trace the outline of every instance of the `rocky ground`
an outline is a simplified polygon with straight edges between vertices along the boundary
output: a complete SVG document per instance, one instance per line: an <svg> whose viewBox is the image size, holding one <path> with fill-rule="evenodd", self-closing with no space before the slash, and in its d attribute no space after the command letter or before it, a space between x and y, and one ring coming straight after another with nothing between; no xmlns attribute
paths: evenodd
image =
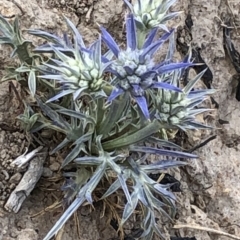
<svg viewBox="0 0 240 240"><path fill-rule="evenodd" d="M229 238L210 230L213 229L240 237L240 159L239 155L240 147L240 103L236 100L232 90L231 79L236 73L229 59L225 54L223 46L223 33L220 19L227 16L232 16L237 27L239 23L240 5L237 0L233 1L221 0L178 0L173 10L183 12L171 25L184 27L186 17L190 13L192 17L193 25L191 30L194 46L200 48L201 55L213 74L213 86L217 91L214 97L219 104L219 109L214 111L205 121L216 128L212 131L192 132L188 134L187 146L195 146L211 135L218 135L215 139L195 152L201 157L197 160L190 162L189 167L172 172L177 179L181 181L183 191L177 194L178 200L178 215L177 225L184 224L189 228L171 229L170 234L185 237L191 237L195 236L197 240L224 240ZM33 240L42 239L62 213L62 208L57 208L56 203L60 193L61 175L59 171L61 160L59 156L49 157L44 166L44 173L37 186L24 203L21 209L17 214L4 211L3 206L12 190L16 187L24 172L18 172L9 164L17 157L23 153L28 145L28 138L20 130L14 118L21 113L21 107L9 85L7 83L1 85L0 92L0 240ZM47 1L43 0L0 0L0 14L7 16L19 15L23 29L38 28L57 33L66 28L62 18L62 14L70 18L78 27L87 43L98 37L98 24L108 28L120 42L123 36L123 21L125 9L121 0L51 0ZM98 240L107 240L118 236L112 228L104 226L105 218L100 219L101 209L96 207L96 211L90 213L88 207L83 207L74 218L72 218L57 237L58 240ZM13 60L9 58L9 49L0 46L0 78L4 73L4 68ZM236 48L240 51L240 30L235 30L233 40ZM226 120L228 124L219 125L219 119ZM201 227L210 228L208 231L195 229ZM182 56L177 52L178 57Z"/></svg>

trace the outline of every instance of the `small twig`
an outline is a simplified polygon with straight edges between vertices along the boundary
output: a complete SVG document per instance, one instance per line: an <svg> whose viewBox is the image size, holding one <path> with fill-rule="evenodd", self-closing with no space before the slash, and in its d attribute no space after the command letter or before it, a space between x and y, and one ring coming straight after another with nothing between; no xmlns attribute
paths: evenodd
<svg viewBox="0 0 240 240"><path fill-rule="evenodd" d="M7 211L12 211L16 213L19 211L24 201L30 194L34 188L41 176L43 171L43 164L47 156L47 148L45 148L43 152L40 156L36 156L30 163L28 169L17 186L11 194L4 207Z"/></svg>
<svg viewBox="0 0 240 240"><path fill-rule="evenodd" d="M12 0L12 4L13 3L18 7L22 14L23 15L25 15L25 12L21 6L14 0Z"/></svg>
<svg viewBox="0 0 240 240"><path fill-rule="evenodd" d="M22 98L18 92L15 86L11 80L9 83L9 89L10 91L13 90L19 102L21 110L24 111L24 104Z"/></svg>
<svg viewBox="0 0 240 240"><path fill-rule="evenodd" d="M80 225L78 215L76 211L74 214L74 218L77 229L77 231L79 239L81 238L80 227Z"/></svg>
<svg viewBox="0 0 240 240"><path fill-rule="evenodd" d="M227 5L233 17L234 17L234 14L232 9L230 5L228 0L226 0ZM235 23L233 18L233 24L234 28L236 31L237 33L237 28ZM237 34L238 36L238 33Z"/></svg>
<svg viewBox="0 0 240 240"><path fill-rule="evenodd" d="M41 146L37 148L27 154L26 154L28 150L28 147L25 152L26 153L24 153L18 157L9 165L14 166L16 165L19 169L20 168L30 161L33 157L35 157L37 153L41 150L42 150L43 146Z"/></svg>
<svg viewBox="0 0 240 240"><path fill-rule="evenodd" d="M221 22L221 26L226 28L233 29L235 28L227 25L226 25L220 17L216 15L215 18L216 18Z"/></svg>
<svg viewBox="0 0 240 240"><path fill-rule="evenodd" d="M211 136L199 144L193 147L193 148L187 151L190 153L191 153L196 150L204 146L209 142L215 139L216 139L216 137L218 136L214 135L212 136Z"/></svg>
<svg viewBox="0 0 240 240"><path fill-rule="evenodd" d="M234 235L229 234L222 231L210 228L204 227L197 225L190 225L178 224L173 226L174 229L178 229L187 228L196 230L205 231L216 234L228 237L232 239L240 240L240 237L238 237Z"/></svg>
<svg viewBox="0 0 240 240"><path fill-rule="evenodd" d="M16 16L15 14L8 16L0 14L3 15L1 16L8 19L13 18L17 17Z"/></svg>
<svg viewBox="0 0 240 240"><path fill-rule="evenodd" d="M60 229L55 238L55 240L62 240L62 237L65 231L64 232L65 225L62 225L64 226Z"/></svg>
<svg viewBox="0 0 240 240"><path fill-rule="evenodd" d="M92 4L88 11L85 18L86 22L89 23L91 16L91 14L93 10L93 6Z"/></svg>

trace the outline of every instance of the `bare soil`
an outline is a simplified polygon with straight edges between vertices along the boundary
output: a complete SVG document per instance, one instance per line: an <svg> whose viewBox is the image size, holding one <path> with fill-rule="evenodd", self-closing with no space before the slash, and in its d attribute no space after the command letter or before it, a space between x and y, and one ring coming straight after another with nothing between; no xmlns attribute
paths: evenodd
<svg viewBox="0 0 240 240"><path fill-rule="evenodd" d="M170 25L184 27L187 14L191 13L193 22L192 31L192 45L201 49L201 55L213 74L213 88L218 89L214 97L219 104L219 109L212 112L211 117L204 120L208 124L216 128L211 131L188 132L188 145L194 146L213 134L217 135L216 139L196 151L200 158L190 162L188 167L171 172L182 184L182 192L177 194L178 200L178 218L175 224L184 224L192 226L196 224L228 233L240 237L240 156L240 104L232 94L231 79L236 73L224 51L223 44L223 33L220 19L224 16L233 16L237 27L240 21L240 4L238 0L232 1L222 0L178 0L172 10L184 12ZM44 166L44 174L34 190L24 203L21 209L17 214L5 211L3 207L11 191L15 188L24 172L18 172L9 165L13 160L24 152L29 143L26 135L20 131L15 119L21 112L21 107L13 91L9 91L9 83L1 84L0 93L0 240L33 240L42 239L62 213L63 208L53 208L59 196L62 181L60 169L61 157L57 156L49 156ZM98 37L98 24L110 30L119 43L124 38L123 21L126 10L122 0L51 0L47 1L43 0L0 0L0 14L7 16L19 15L23 29L40 28L52 32L59 33L66 28L62 16L63 14L71 19L77 26L87 43ZM57 239L66 240L108 240L118 236L112 226L106 226L106 218L100 218L101 207L96 207L95 211L89 211L89 207L82 207L78 212L66 225ZM214 234L209 231L201 231L189 228L182 228L178 230L169 229L172 236L194 237L198 240L225 240L230 239L219 234ZM6 47L0 46L0 77L4 75L4 70L13 60L9 58L10 52ZM240 30L234 32L233 40L236 48L240 51ZM229 124L219 125L219 119L227 120ZM177 58L181 57L180 53L176 53ZM193 71L191 74L196 75Z"/></svg>

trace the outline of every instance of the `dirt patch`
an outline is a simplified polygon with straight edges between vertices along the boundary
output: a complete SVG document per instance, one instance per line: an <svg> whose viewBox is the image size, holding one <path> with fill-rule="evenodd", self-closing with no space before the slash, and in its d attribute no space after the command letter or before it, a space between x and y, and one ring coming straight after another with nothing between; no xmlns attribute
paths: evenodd
<svg viewBox="0 0 240 240"><path fill-rule="evenodd" d="M189 167L172 171L173 176L181 182L183 193L177 194L178 200L178 218L177 223L182 223L190 225L195 224L240 236L239 221L240 211L239 207L240 201L240 160L239 156L240 147L239 143L240 129L239 119L240 115L240 105L234 96L230 85L232 76L236 73L224 51L223 44L223 33L219 18L227 14L234 14L236 26L239 22L240 4L236 1L231 3L232 13L224 0L210 0L206 1L190 0L178 0L174 7L174 11L184 11L171 25L184 27L187 14L191 14L193 22L192 31L192 44L200 49L201 55L213 74L213 87L218 90L214 97L220 108L212 114L212 118L204 120L209 124L217 128L211 131L192 132L187 134L189 143L192 147L211 135L216 134L217 138L209 143L198 151L199 159L191 162ZM9 84L3 84L0 91L0 217L0 239L6 240L17 239L42 239L59 217L62 212L62 208L54 208L54 204L58 198L62 181L59 171L60 159L54 156L48 159L45 164L44 175L33 192L24 203L19 213L15 214L6 212L2 207L11 192L15 187L19 178L24 174L10 167L12 160L23 153L28 145L28 137L19 130L19 126L15 120L21 109L13 92L9 91ZM1 14L7 16L19 15L23 28L39 28L57 33L66 28L62 18L62 13L70 18L78 28L88 43L97 38L99 33L97 24L102 25L111 31L115 38L120 41L124 37L122 21L125 13L125 9L121 0L109 1L102 0L94 1L26 1L18 0L12 1L2 0L0 4ZM102 206L96 207L96 211L90 211L87 206L78 210L79 229L76 216L67 223L62 234L62 240L79 239L83 240L110 239L118 236L113 228L105 225L106 219L100 218ZM200 240L224 240L229 238L204 231L185 229L171 230L171 235L176 235L184 237L195 237ZM0 76L2 76L5 68L11 60L7 48L0 46ZM240 40L236 32L233 39L236 48L240 51ZM219 119L227 120L229 124L219 125ZM176 53L177 58L180 58L180 53Z"/></svg>

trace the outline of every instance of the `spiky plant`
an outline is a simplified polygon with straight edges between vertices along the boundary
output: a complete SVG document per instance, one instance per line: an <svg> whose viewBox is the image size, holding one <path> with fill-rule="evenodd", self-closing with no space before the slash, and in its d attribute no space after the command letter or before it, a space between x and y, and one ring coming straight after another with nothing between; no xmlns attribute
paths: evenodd
<svg viewBox="0 0 240 240"><path fill-rule="evenodd" d="M146 100L146 91L151 91L151 89L161 88L179 92L182 92L179 88L165 82L158 81L158 75L162 75L165 73L170 72L176 69L181 69L193 65L190 63L173 63L163 64L165 63L155 64L153 58L156 52L169 37L173 34L173 30L168 33L164 34L161 38L154 42L157 31L157 29L152 30L147 37L142 48L138 48L137 44L138 41L134 17L131 13L126 19L127 41L127 50L120 50L117 44L108 32L103 28L101 28L104 41L117 59L111 64L109 69L115 76L111 84L115 87L108 99L110 101L114 100L118 96L125 92L128 92L138 105L146 118L149 119L148 104Z"/></svg>
<svg viewBox="0 0 240 240"><path fill-rule="evenodd" d="M175 0L151 0L147 1L143 0L138 0L136 4L132 5L130 3L128 0L124 0L124 1L134 15L137 24L139 29L142 31L146 30L150 30L156 27L158 27L168 31L168 30L165 24L168 20L172 19L178 15L179 15L179 12L168 13L169 8L177 1Z"/></svg>
<svg viewBox="0 0 240 240"><path fill-rule="evenodd" d="M183 88L181 93L173 93L169 91L165 90L158 90L156 94L152 98L154 101L154 111L153 109L154 118L157 118L165 129L176 129L176 128L184 130L189 129L204 129L208 128L207 126L196 122L195 120L195 116L211 110L212 109L200 108L194 108L201 104L209 95L214 93L216 90L193 90L193 88L197 82L201 78L205 71L204 71L199 74L192 80ZM173 75L173 81L178 79L179 71L175 71Z"/></svg>
<svg viewBox="0 0 240 240"><path fill-rule="evenodd" d="M102 195L102 200L116 192L123 191L127 202L123 207L121 226L127 221L137 207L141 205L142 213L142 226L143 232L141 239L152 239L154 232L164 239L161 228L156 221L156 212L170 219L175 215L175 197L170 190L171 184L161 184L148 176L152 173L159 173L173 167L186 166L185 162L179 160L179 158L194 158L198 156L182 152L180 147L164 139L164 135L160 135L156 133L177 129L195 129L205 127L195 121L195 116L210 109L196 109L213 90L193 90L194 86L204 72L195 77L185 88L181 88L180 81L184 70L191 65L190 54L180 63L173 62L174 42L174 29L169 31L164 24L168 20L174 17L177 13L168 14L168 10L175 0L149 1L139 1L133 6L124 0L132 12L126 17L126 30L127 40L126 49L121 49L108 32L102 26L100 38L89 47L84 44L82 37L72 22L65 18L72 35L72 39L65 33L62 38L41 30L29 30L29 33L45 39L47 43L36 47L34 52L30 51L29 57L38 54L38 61L26 62L17 72L27 72L30 90L35 99L35 105L31 106L27 102L25 111L19 118L25 130L33 134L44 129L50 129L60 133L64 136L52 152L52 154L64 148L68 151L62 165L63 172L66 168L77 170L65 172L66 181L62 188L65 192L63 201L68 208L43 240L48 240L52 238L80 206L86 201L93 205L93 193L101 181L110 188ZM7 43L17 46L14 39L21 32L12 28L7 21L1 19L4 37L8 36ZM161 46L170 39L168 54L164 61L159 63L154 60L154 55ZM108 53L102 54L101 45L102 39L109 49ZM157 39L159 27L167 32ZM156 155L158 160L150 162L148 160L149 155ZM42 53L49 53L50 57L43 57ZM46 88L38 88L41 84ZM109 181L110 176L115 181ZM159 147L152 147L155 143Z"/></svg>

